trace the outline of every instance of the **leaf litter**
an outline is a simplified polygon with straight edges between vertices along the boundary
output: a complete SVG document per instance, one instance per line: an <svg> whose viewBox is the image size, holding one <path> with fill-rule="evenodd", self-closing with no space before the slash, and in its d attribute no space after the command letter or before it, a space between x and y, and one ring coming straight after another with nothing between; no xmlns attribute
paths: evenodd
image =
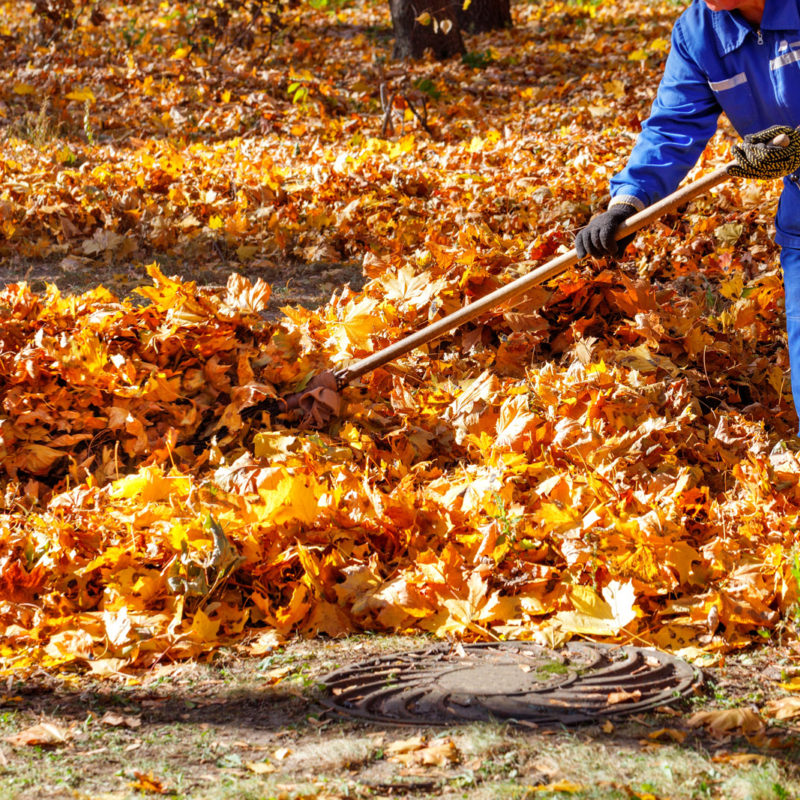
<svg viewBox="0 0 800 800"><path fill-rule="evenodd" d="M5 675L34 667L118 671L200 656L222 645L377 630L479 639L526 638L553 645L578 635L654 646L691 656L738 649L791 629L798 596L796 544L800 463L787 442L797 422L791 406L777 251L764 230L777 187L733 182L639 237L621 268L585 267L535 291L516 309L502 308L344 389L341 417L321 431L298 430L296 415L246 414L264 400L298 391L316 374L366 356L557 254L602 199L649 103L663 52L646 40L632 55L597 27L613 13L602 6L571 54L561 42L581 9L550 3L520 11L519 29L550 24L545 42L515 40L487 70L425 62L413 68L441 86L431 136L411 126L393 139L379 139L367 88L341 94L353 119L295 105L281 93L285 54L257 77L273 94L251 98L248 72L230 73L222 94L208 105L207 126L228 118L237 137L186 143L187 117L160 113L163 138L143 138L163 104L207 103L199 56L176 58L155 92L153 75L109 62L91 72L95 121L109 135L98 144L69 143L79 169L56 144L39 148L12 137L0 149L3 257L62 256L66 270L159 252L202 263L213 246L268 274L275 259L362 258L369 283L358 293L345 288L317 310L286 306L280 320L265 319L270 282L232 274L224 287L204 288L150 265L137 302L101 287L77 296L12 282L0 294L0 490L0 667ZM362 38L349 43L351 57L319 64L324 86L356 86L373 68L364 56L375 45ZM65 119L73 112L66 73L32 69L25 86L39 82ZM124 80L146 126L119 117L111 80ZM703 170L727 161L730 135L723 129L703 156ZM238 126L243 110L263 101L257 137ZM32 102L30 92L5 87L1 112ZM604 59L591 80L568 78L570 65ZM541 83L509 80L546 67ZM22 21L7 34L23 49Z"/></svg>

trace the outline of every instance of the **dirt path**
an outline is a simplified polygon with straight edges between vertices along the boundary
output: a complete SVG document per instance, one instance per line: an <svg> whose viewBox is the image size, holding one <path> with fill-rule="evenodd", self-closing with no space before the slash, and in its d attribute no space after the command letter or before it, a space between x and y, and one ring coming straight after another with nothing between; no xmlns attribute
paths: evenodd
<svg viewBox="0 0 800 800"><path fill-rule="evenodd" d="M331 717L319 702L318 678L331 669L369 656L426 646L427 639L359 635L345 640L296 641L259 659L224 651L210 664L167 665L140 676L118 676L101 681L77 677L56 681L50 678L8 685L0 703L0 795L10 800L71 799L116 800L158 795L207 800L314 797L558 798L705 798L786 800L800 796L800 730L785 723L759 734L715 737L686 723L700 709L763 709L768 700L787 695L780 687L796 669L798 654L776 647L738 656L707 670L707 690L669 712L640 715L612 724L534 731L499 725L470 725L451 729L386 727ZM22 744L19 736L44 723L33 735L63 737L64 741L46 746Z"/></svg>

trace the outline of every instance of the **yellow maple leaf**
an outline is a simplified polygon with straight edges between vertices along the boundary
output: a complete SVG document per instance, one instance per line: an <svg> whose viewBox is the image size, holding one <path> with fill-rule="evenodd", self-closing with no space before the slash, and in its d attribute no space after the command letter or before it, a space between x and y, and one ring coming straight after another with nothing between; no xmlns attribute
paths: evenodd
<svg viewBox="0 0 800 800"><path fill-rule="evenodd" d="M346 307L341 320L332 322L330 326L332 337L339 350L347 352L368 350L372 349L369 340L370 335L382 327L382 321L378 309L378 301L369 297L363 297L359 302Z"/></svg>
<svg viewBox="0 0 800 800"><path fill-rule="evenodd" d="M310 523L316 518L318 507L318 500L322 493L322 488L313 477L302 475L285 475L274 488L259 488L261 503L254 505L254 512L259 520L279 524L291 521Z"/></svg>
<svg viewBox="0 0 800 800"><path fill-rule="evenodd" d="M198 608L192 620L189 633L192 640L199 643L206 643L215 642L218 638L221 620L213 620L202 610Z"/></svg>
<svg viewBox="0 0 800 800"><path fill-rule="evenodd" d="M578 585L571 587L569 596L575 611L561 611L554 616L565 631L576 633L601 636L612 636L617 634L637 617L635 606L635 591L632 583L624 584L613 580L605 587L601 596L590 586Z"/></svg>
<svg viewBox="0 0 800 800"><path fill-rule="evenodd" d="M88 87L84 87L70 92L66 95L67 99L77 101L82 103L87 102L96 103L96 98L92 90Z"/></svg>
<svg viewBox="0 0 800 800"><path fill-rule="evenodd" d="M528 410L528 400L525 395L509 396L502 404L496 429L498 433L494 444L499 448L508 448L518 452L524 449L530 442L530 437L532 433L540 423L540 419L533 413Z"/></svg>
<svg viewBox="0 0 800 800"><path fill-rule="evenodd" d="M530 792L567 793L575 793L584 791L584 786L567 780L561 780L556 782L547 784L542 784L534 786L528 786L527 789Z"/></svg>
<svg viewBox="0 0 800 800"><path fill-rule="evenodd" d="M191 490L192 482L189 477L180 475L165 475L160 467L144 467L137 472L120 479L112 484L112 493L115 497L129 499L134 497L145 503L162 501L172 496L179 497L184 496Z"/></svg>

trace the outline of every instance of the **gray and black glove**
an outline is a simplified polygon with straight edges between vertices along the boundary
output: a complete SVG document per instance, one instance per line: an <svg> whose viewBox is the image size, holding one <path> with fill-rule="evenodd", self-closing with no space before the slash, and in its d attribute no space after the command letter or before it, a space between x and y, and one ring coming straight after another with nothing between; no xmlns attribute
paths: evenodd
<svg viewBox="0 0 800 800"><path fill-rule="evenodd" d="M615 241L615 234L620 225L629 217L636 213L637 209L632 205L625 203L615 203L607 211L594 217L576 236L574 245L580 260L589 255L598 258L609 256L614 257L621 255L634 236L633 234L619 241Z"/></svg>
<svg viewBox="0 0 800 800"><path fill-rule="evenodd" d="M763 179L781 178L794 172L800 168L800 131L786 126L775 126L757 133L745 136L742 143L732 149L737 163L728 168L728 174L737 177ZM788 137L788 144L781 146L772 142L782 134Z"/></svg>

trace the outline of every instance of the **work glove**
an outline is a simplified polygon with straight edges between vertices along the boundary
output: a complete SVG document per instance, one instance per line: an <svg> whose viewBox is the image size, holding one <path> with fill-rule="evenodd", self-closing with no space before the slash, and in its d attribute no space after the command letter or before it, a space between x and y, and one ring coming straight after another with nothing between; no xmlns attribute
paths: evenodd
<svg viewBox="0 0 800 800"><path fill-rule="evenodd" d="M734 146L733 153L737 163L728 168L728 173L735 177L768 179L781 178L800 169L800 131L786 126L775 126L756 133L745 136L741 144ZM784 133L790 141L786 146L772 144L773 139Z"/></svg>
<svg viewBox="0 0 800 800"><path fill-rule="evenodd" d="M637 209L632 205L625 203L615 203L607 211L594 217L575 237L575 246L579 259L583 259L587 254L597 258L608 256L614 257L622 254L634 235L625 238L619 241L615 241L615 234L620 225L629 217L636 213Z"/></svg>

